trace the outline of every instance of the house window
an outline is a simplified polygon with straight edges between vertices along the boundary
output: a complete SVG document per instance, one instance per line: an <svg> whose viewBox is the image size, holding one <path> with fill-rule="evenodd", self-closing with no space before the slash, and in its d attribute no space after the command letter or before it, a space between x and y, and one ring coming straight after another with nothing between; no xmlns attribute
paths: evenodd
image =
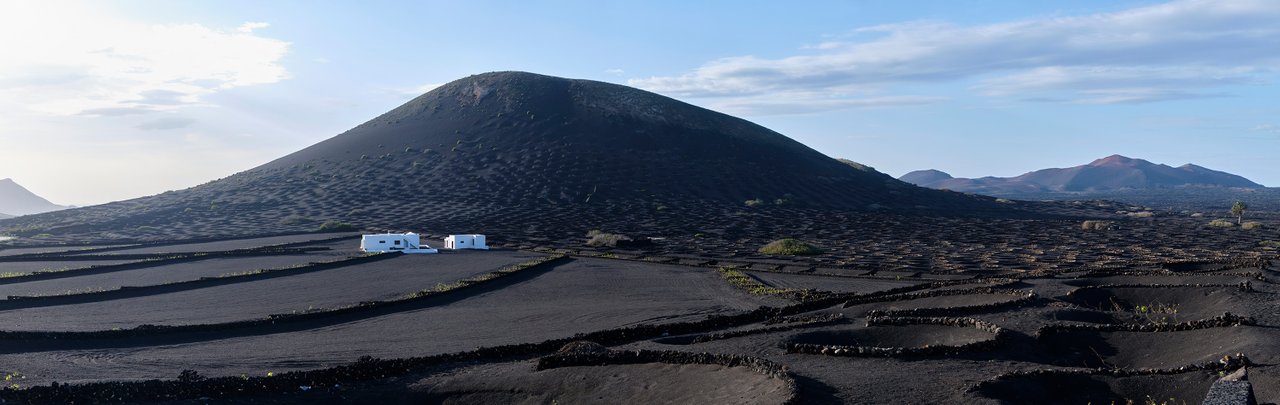
<svg viewBox="0 0 1280 405"><path fill-rule="evenodd" d="M395 241L394 242L395 245L400 245L401 243L401 241L399 240L397 240Z"/></svg>
<svg viewBox="0 0 1280 405"><path fill-rule="evenodd" d="M384 240L380 240L379 242L380 244L384 244L387 242Z"/></svg>

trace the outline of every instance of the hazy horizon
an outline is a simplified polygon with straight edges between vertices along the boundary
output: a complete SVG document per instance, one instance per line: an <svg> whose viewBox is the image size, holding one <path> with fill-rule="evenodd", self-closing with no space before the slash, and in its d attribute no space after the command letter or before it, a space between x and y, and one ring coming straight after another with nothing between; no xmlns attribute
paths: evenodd
<svg viewBox="0 0 1280 405"><path fill-rule="evenodd" d="M821 2L802 7L765 3L713 2L692 5L675 2L426 3L184 2L105 1L101 2L6 2L0 6L0 45L7 56L0 66L0 173L54 203L84 206L190 187L251 168L346 131L442 83L486 71L516 70L629 85L751 120L799 141L831 157L852 159L896 176L919 169L938 169L957 177L1014 176L1037 169L1076 166L1114 153L1173 166L1189 163L1240 175L1267 186L1280 186L1280 103L1275 102L1280 26L1280 3L1265 1L1077 1L953 3Z"/></svg>

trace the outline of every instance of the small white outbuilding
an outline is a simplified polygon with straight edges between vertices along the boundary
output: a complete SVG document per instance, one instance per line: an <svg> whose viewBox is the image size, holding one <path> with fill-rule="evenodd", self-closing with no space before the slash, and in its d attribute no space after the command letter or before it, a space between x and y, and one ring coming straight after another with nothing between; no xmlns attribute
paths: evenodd
<svg viewBox="0 0 1280 405"><path fill-rule="evenodd" d="M363 235L360 246L361 251L366 252L391 252L414 253L436 253L439 251L424 244L420 244L420 236L411 232L409 233L394 233Z"/></svg>
<svg viewBox="0 0 1280 405"><path fill-rule="evenodd" d="M446 250L447 249L459 250L460 249L479 249L488 250L485 235L481 234L460 234L458 235L449 235L444 240Z"/></svg>

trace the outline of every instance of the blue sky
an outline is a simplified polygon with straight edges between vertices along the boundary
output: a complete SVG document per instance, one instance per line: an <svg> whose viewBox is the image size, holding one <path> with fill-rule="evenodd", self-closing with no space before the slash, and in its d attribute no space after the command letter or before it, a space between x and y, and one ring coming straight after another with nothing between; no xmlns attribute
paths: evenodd
<svg viewBox="0 0 1280 405"><path fill-rule="evenodd" d="M1173 165L1191 163L1240 174L1267 185L1280 187L1280 107L1276 83L1280 51L1280 1L841 1L792 4L758 1L675 2L593 1L500 2L130 1L0 3L0 53L13 56L0 61L0 172L57 203L87 205L185 188L242 171L340 133L442 83L485 71L517 70L632 85L758 122L831 156L850 158L896 176L915 169L936 168L960 177L1009 176L1040 168L1073 166L1116 153Z"/></svg>

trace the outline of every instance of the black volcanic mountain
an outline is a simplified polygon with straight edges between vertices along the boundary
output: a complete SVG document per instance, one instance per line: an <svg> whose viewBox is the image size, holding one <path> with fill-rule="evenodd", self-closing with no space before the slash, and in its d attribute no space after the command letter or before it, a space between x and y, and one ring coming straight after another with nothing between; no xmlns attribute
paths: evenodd
<svg viewBox="0 0 1280 405"><path fill-rule="evenodd" d="M344 133L254 169L197 187L133 200L1 223L52 234L81 233L150 237L264 233L315 229L321 221L336 220L360 226L426 230L441 233L499 231L506 233L576 235L594 227L651 230L710 221L710 217L735 217L739 211L783 206L800 209L899 210L920 213L1006 212L988 199L920 188L839 162L782 135L750 122L626 86L516 72L480 74L451 82ZM759 199L767 206L746 207L745 201Z"/></svg>
<svg viewBox="0 0 1280 405"><path fill-rule="evenodd" d="M0 219L10 216L26 215L61 210L67 207L52 203L21 186L11 179L0 179L0 215Z"/></svg>
<svg viewBox="0 0 1280 405"><path fill-rule="evenodd" d="M1263 186L1238 175L1212 170L1191 164L1175 167L1117 155L1112 155L1081 166L1038 170L1010 178L986 177L976 179L936 177L930 181L920 174L925 171L911 172L899 179L926 187L985 194L1007 196L1028 193L1063 192L1070 193L1083 193L1119 190L1157 189L1192 186L1251 188L1263 188Z"/></svg>

